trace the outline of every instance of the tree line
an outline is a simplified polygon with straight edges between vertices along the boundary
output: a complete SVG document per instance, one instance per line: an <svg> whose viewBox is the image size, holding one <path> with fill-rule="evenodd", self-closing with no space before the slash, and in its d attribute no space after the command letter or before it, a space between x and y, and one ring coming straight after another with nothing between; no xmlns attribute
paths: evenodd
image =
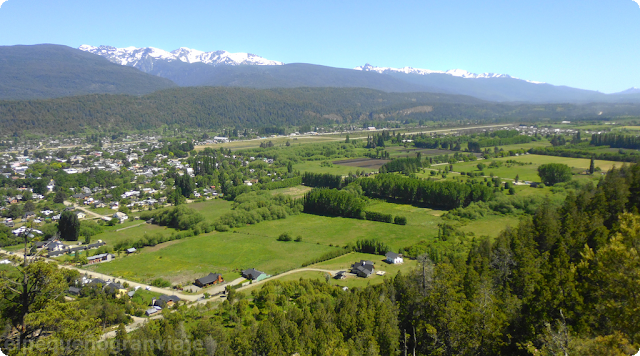
<svg viewBox="0 0 640 356"><path fill-rule="evenodd" d="M590 144L594 146L609 146L613 148L617 148L640 149L640 137L631 135L620 134L612 133L602 133L600 134L592 134Z"/></svg>
<svg viewBox="0 0 640 356"><path fill-rule="evenodd" d="M312 187L331 188L340 189L343 184L343 179L341 175L335 175L328 173L320 173L304 172L302 176L302 183L306 186Z"/></svg>
<svg viewBox="0 0 640 356"><path fill-rule="evenodd" d="M397 200L409 204L420 204L431 207L448 210L466 206L472 202L479 201L488 201L494 196L493 189L490 188L483 184L472 184L450 181L438 182L413 178L407 178L402 176L391 174L379 174L373 179L359 179L357 182L362 188L363 193L368 197Z"/></svg>
<svg viewBox="0 0 640 356"><path fill-rule="evenodd" d="M595 147L568 146L566 147L549 147L531 148L528 152L532 154L555 156L577 158L585 158L587 159L592 158L598 160L605 160L623 162L638 162L640 159L640 153L633 151L625 151L621 150L617 152L600 152L593 149Z"/></svg>

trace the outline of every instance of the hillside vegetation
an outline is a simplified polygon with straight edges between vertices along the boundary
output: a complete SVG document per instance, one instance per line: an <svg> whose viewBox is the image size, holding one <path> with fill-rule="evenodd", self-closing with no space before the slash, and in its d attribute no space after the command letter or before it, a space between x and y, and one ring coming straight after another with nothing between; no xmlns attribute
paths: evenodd
<svg viewBox="0 0 640 356"><path fill-rule="evenodd" d="M156 128L160 125L178 125L183 128L219 129L232 127L241 128L255 128L279 126L328 125L335 123L349 123L361 125L374 120L404 121L409 120L427 120L453 123L460 122L502 122L518 117L524 120L536 120L542 118L592 118L603 112L609 117L629 115L640 115L640 105L628 104L591 104L583 105L561 104L530 104L510 105L484 102L470 97L427 93L386 93L369 89L341 88L254 89L222 87L197 87L168 89L143 96L111 95L91 95L44 100L12 101L0 102L0 124L8 133L23 132L51 134L76 131L100 131ZM432 107L431 111L420 110L406 111L426 106Z"/></svg>
<svg viewBox="0 0 640 356"><path fill-rule="evenodd" d="M0 46L0 99L16 100L21 99L50 98L97 93L141 95L176 86L172 81L145 73L133 68L118 65L96 55L65 46L45 44L33 46Z"/></svg>

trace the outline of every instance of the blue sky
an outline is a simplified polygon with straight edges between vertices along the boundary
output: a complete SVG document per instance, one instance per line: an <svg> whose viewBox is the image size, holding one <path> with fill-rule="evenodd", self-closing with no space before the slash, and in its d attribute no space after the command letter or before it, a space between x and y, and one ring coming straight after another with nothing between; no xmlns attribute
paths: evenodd
<svg viewBox="0 0 640 356"><path fill-rule="evenodd" d="M640 87L640 6L632 0L549 0L528 1L514 0L364 1L351 0L295 1L214 1L116 0L102 1L82 0L0 0L0 45L54 43L77 47L82 44L144 47L149 46L170 50L183 46L205 51L222 50L253 53L269 59L290 63L301 62L348 68L369 63L376 66L395 67L409 66L437 70L460 68L476 73L487 72L506 73L520 78L606 92L617 92L633 86Z"/></svg>

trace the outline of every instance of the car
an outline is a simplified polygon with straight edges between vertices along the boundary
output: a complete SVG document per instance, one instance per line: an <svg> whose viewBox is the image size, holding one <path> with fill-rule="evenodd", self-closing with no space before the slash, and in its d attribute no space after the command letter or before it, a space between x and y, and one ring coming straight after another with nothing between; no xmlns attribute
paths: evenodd
<svg viewBox="0 0 640 356"><path fill-rule="evenodd" d="M149 290L151 290L151 288L152 287L148 286L144 289Z"/></svg>

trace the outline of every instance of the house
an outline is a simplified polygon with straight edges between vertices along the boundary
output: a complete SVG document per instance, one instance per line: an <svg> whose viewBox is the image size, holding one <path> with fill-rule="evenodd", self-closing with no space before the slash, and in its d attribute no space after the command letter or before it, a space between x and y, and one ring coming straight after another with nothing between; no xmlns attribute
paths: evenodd
<svg viewBox="0 0 640 356"><path fill-rule="evenodd" d="M102 254L101 254L89 257L87 259L88 264L94 264L98 263L107 262L112 260L116 257L112 254L106 253Z"/></svg>
<svg viewBox="0 0 640 356"><path fill-rule="evenodd" d="M253 268L242 271L242 276L247 279L254 281L259 281L269 277L269 276L264 273Z"/></svg>
<svg viewBox="0 0 640 356"><path fill-rule="evenodd" d="M26 212L23 217L24 220L32 219L36 217L36 216L35 212Z"/></svg>
<svg viewBox="0 0 640 356"><path fill-rule="evenodd" d="M84 219L86 216L86 214L82 212L78 211L76 214L79 220L80 219Z"/></svg>
<svg viewBox="0 0 640 356"><path fill-rule="evenodd" d="M374 262L370 261L361 260L361 261L352 265L352 273L353 273L360 277L366 278L370 276L374 273L375 268L374 267Z"/></svg>
<svg viewBox="0 0 640 356"><path fill-rule="evenodd" d="M151 308L145 311L145 315L148 316L154 315L154 314L158 313L161 309L154 307L155 308Z"/></svg>
<svg viewBox="0 0 640 356"><path fill-rule="evenodd" d="M127 291L121 284L113 282L108 282L103 288L104 291L108 293L112 293L116 295L118 298L127 293Z"/></svg>
<svg viewBox="0 0 640 356"><path fill-rule="evenodd" d="M74 287L69 287L68 292L69 294L74 295L79 295L81 290L80 288Z"/></svg>
<svg viewBox="0 0 640 356"><path fill-rule="evenodd" d="M390 251L385 254L386 260L389 264L399 264L403 263L403 258L401 254L398 254Z"/></svg>
<svg viewBox="0 0 640 356"><path fill-rule="evenodd" d="M180 298L174 295L170 296L166 295L161 295L157 299L153 298L152 303L153 306L161 307L162 308L171 307L177 303L181 300Z"/></svg>
<svg viewBox="0 0 640 356"><path fill-rule="evenodd" d="M127 254L131 254L136 252L137 251L136 248L131 247L133 248L128 248L126 251Z"/></svg>
<svg viewBox="0 0 640 356"><path fill-rule="evenodd" d="M98 286L98 285L102 287L106 285L107 283L107 282L99 278L96 278L89 280L90 281L86 284L89 286L93 286L91 287Z"/></svg>
<svg viewBox="0 0 640 356"><path fill-rule="evenodd" d="M112 218L113 218L117 219L120 223L126 222L124 221L128 220L128 216L125 214L121 212L117 212L113 214Z"/></svg>
<svg viewBox="0 0 640 356"><path fill-rule="evenodd" d="M66 249L67 247L66 245L58 241L54 241L50 243L49 242L47 250L50 252L62 251Z"/></svg>
<svg viewBox="0 0 640 356"><path fill-rule="evenodd" d="M195 280L195 284L200 287L204 287L209 285L216 284L224 282L224 280L221 275L222 274L215 273L211 273L208 275Z"/></svg>

